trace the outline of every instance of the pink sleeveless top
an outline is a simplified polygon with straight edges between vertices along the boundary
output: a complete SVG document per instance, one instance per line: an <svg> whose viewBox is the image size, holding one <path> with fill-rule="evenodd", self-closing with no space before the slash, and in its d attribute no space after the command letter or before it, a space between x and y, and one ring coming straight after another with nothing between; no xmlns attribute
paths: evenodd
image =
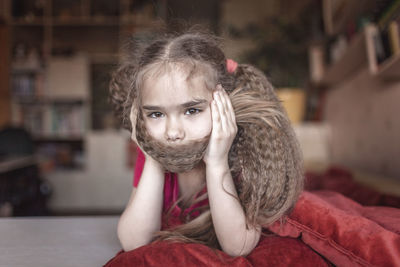
<svg viewBox="0 0 400 267"><path fill-rule="evenodd" d="M177 174L168 172L165 175L164 193L163 212L163 224L162 229L165 229L182 224L181 217L185 218L189 215L189 219L193 219L200 215L200 210L194 210L203 206L208 205L208 199L203 200L196 203L183 211L178 205L175 205L171 212L169 217L165 216L171 207L178 200L179 196L179 187ZM137 147L137 157L135 165L134 173L133 186L137 187L140 180L141 176L144 166L145 161L145 157L142 151ZM197 195L201 195L206 192L206 186L205 188Z"/></svg>

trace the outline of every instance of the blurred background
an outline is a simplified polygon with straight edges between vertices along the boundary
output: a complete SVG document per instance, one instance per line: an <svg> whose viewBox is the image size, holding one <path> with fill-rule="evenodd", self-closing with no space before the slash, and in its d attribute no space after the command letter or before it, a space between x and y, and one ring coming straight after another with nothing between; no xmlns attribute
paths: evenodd
<svg viewBox="0 0 400 267"><path fill-rule="evenodd" d="M183 24L190 25L199 24L223 38L223 47L227 56L241 63L251 63L259 68L269 77L288 112L303 150L306 172L321 173L334 165L349 172L356 181L374 190L392 195L400 196L400 39L399 31L400 15L400 0L246 0L151 0L0 0L0 216L85 215L120 214L129 198L136 155L136 146L114 117L108 101L108 87L110 73L120 62L120 50L129 36L139 39L148 38L163 24L171 30L180 30Z"/></svg>

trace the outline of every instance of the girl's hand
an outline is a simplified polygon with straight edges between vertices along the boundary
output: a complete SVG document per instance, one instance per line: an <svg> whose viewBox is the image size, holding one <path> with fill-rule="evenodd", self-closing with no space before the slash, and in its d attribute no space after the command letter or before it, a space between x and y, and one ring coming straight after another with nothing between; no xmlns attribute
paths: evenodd
<svg viewBox="0 0 400 267"><path fill-rule="evenodd" d="M213 94L214 99L211 104L212 124L212 131L209 143L205 155L203 159L207 166L223 166L228 163L228 154L233 141L237 132L237 128L235 116L233 108L229 97L221 85L217 85L217 87Z"/></svg>

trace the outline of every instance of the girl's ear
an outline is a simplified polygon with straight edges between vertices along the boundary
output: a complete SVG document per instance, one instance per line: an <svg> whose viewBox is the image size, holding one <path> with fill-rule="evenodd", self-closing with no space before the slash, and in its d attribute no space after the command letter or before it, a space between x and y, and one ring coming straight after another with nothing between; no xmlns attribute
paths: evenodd
<svg viewBox="0 0 400 267"><path fill-rule="evenodd" d="M136 132L137 116L138 112L135 101L132 104L130 115L130 120L132 128L131 139L136 143L137 143L136 136Z"/></svg>

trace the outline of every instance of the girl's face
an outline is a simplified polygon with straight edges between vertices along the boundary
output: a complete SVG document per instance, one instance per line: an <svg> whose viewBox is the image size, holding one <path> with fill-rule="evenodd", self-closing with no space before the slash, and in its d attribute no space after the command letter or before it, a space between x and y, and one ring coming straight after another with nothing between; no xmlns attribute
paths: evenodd
<svg viewBox="0 0 400 267"><path fill-rule="evenodd" d="M212 100L212 92L206 87L206 83L203 75L195 75L189 79L186 79L187 75L184 71L177 69L166 73L156 78L147 78L144 84L142 94L142 109L145 126L148 132L155 140L168 145L183 145L190 141L198 140L210 135L212 127L210 104Z"/></svg>

